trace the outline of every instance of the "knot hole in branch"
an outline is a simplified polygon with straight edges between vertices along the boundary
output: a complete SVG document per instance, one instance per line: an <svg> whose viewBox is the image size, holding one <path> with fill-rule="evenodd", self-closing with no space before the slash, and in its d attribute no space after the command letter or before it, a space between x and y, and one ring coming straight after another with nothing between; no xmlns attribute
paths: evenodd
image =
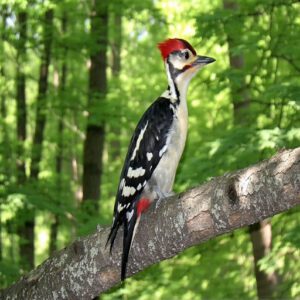
<svg viewBox="0 0 300 300"><path fill-rule="evenodd" d="M234 177L232 178L230 178L230 180L228 184L227 193L229 200L229 202L232 206L237 204L239 202L238 195L236 189L236 184L235 186L236 178Z"/></svg>

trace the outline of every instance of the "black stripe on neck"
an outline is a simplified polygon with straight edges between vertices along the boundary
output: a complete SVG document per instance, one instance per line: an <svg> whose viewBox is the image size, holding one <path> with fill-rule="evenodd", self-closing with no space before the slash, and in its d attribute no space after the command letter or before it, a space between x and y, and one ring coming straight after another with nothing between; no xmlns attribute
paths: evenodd
<svg viewBox="0 0 300 300"><path fill-rule="evenodd" d="M169 60L169 58L168 57L167 62L169 71L172 82L174 86L175 91L177 100L176 103L180 104L180 94L177 85L175 81L176 77L181 73L181 70L176 69L173 65ZM168 89L170 88L168 85Z"/></svg>

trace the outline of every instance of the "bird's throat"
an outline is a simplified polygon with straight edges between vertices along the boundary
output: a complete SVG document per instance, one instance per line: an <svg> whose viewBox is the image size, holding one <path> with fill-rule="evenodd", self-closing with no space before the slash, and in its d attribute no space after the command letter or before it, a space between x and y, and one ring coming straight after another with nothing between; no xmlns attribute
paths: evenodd
<svg viewBox="0 0 300 300"><path fill-rule="evenodd" d="M182 74L178 74L176 77L174 74L170 68L170 67L169 63L166 63L166 69L168 80L168 94L171 102L178 104L183 101L184 103L186 100L187 90L189 85L190 79Z"/></svg>

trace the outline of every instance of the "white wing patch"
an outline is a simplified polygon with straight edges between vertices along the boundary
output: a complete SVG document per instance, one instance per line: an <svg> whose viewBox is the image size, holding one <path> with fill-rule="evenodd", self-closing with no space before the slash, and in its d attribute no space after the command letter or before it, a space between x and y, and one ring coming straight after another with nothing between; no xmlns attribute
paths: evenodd
<svg viewBox="0 0 300 300"><path fill-rule="evenodd" d="M141 131L137 140L136 145L131 158L131 161L134 160L134 159L136 155L137 150L138 152L139 147L145 132L148 125L148 121L145 126Z"/></svg>
<svg viewBox="0 0 300 300"><path fill-rule="evenodd" d="M125 206L121 206L123 205L120 203L118 203L117 211L120 212L123 210Z"/></svg>
<svg viewBox="0 0 300 300"><path fill-rule="evenodd" d="M170 131L168 134L168 136L166 142L166 143L163 148L159 151L159 157L161 157L166 151L169 145L171 138L172 135Z"/></svg>
<svg viewBox="0 0 300 300"><path fill-rule="evenodd" d="M126 216L128 223L130 221L133 215L134 211L134 209L132 209L131 212L126 212Z"/></svg>
<svg viewBox="0 0 300 300"><path fill-rule="evenodd" d="M134 194L136 190L134 187L126 186L125 185L122 192L122 196L126 197L130 196Z"/></svg>
<svg viewBox="0 0 300 300"><path fill-rule="evenodd" d="M149 152L148 151L146 155L148 160L149 161L152 159L153 155L153 154Z"/></svg>
<svg viewBox="0 0 300 300"><path fill-rule="evenodd" d="M131 178L137 178L144 175L145 173L145 169L141 167L140 167L136 169L131 168L133 167L129 167L127 174L128 177Z"/></svg>
<svg viewBox="0 0 300 300"><path fill-rule="evenodd" d="M140 182L137 187L138 192L140 189L141 191L142 186Z"/></svg>
<svg viewBox="0 0 300 300"><path fill-rule="evenodd" d="M124 186L125 184L125 179L123 178L120 183L119 188L120 191Z"/></svg>
<svg viewBox="0 0 300 300"><path fill-rule="evenodd" d="M160 157L164 154L167 149L167 145L165 145L159 152L159 157Z"/></svg>

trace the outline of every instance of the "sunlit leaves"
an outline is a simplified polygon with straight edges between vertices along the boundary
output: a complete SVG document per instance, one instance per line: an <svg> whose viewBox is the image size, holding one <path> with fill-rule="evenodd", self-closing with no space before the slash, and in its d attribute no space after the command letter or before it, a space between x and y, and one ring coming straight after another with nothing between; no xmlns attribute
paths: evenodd
<svg viewBox="0 0 300 300"><path fill-rule="evenodd" d="M88 34L90 27L90 1L67 0L61 1L50 1L2 0L1 5L8 4L10 14L6 24L5 41L1 43L1 61L6 73L0 77L0 103L6 103L6 116L2 118L3 110L1 105L0 134L0 185L3 257L0 267L5 276L1 276L2 284L7 285L19 275L17 249L17 225L27 217L17 212L25 205L35 208L38 213L37 242L37 263L48 256L45 252L49 229L54 213L60 220L58 243L61 248L77 236L95 230L97 223L102 226L111 224L114 199L123 162L132 133L142 113L164 90L167 84L163 63L155 44L169 37L175 36L188 39L198 53L216 58L216 62L204 68L193 80L188 91L189 131L186 148L179 166L174 189L179 192L229 171L247 166L268 157L283 148L300 146L300 51L300 7L298 1L266 0L239 0L237 10L225 10L221 0L167 1L114 0L109 2L109 14L122 13L122 44L120 77L116 80L112 75L112 44L108 48L108 92L104 101L91 107L94 123L104 122L107 126L99 217L91 218L78 209L79 205L82 167L82 148L87 117L89 54L96 45ZM173 259L152 267L101 297L105 299L125 298L130 299L254 299L256 295L250 246L246 230L241 230L229 236L223 237L191 249ZM55 10L54 29L48 100L48 104L44 109L49 121L46 129L43 156L39 181L20 186L16 186L15 83L16 55L16 12L25 8L28 15L28 28L27 55L25 62L25 72L27 80L28 136L25 146L25 157L28 173L36 104L36 96L43 26L42 15L49 5ZM281 298L299 297L299 211L276 217L273 223L274 250L260 265L266 271L277 270L283 278ZM233 119L233 107L230 90L232 86L246 88L251 103L247 111L251 124L244 126L236 124ZM57 124L62 118L64 126L62 140L63 174L58 176L55 169L58 137ZM238 70L231 68L228 50L228 33L236 39L230 50L233 56L244 55L244 67ZM60 73L63 61L67 63L67 79L64 91L57 91L57 84L61 79ZM111 143L117 136L121 145L119 158L111 160ZM66 32L62 30L61 21L66 11L68 15L68 24ZM119 128L118 133L112 131L112 127ZM60 190L56 187L60 180ZM110 19L110 27L114 26Z"/></svg>

